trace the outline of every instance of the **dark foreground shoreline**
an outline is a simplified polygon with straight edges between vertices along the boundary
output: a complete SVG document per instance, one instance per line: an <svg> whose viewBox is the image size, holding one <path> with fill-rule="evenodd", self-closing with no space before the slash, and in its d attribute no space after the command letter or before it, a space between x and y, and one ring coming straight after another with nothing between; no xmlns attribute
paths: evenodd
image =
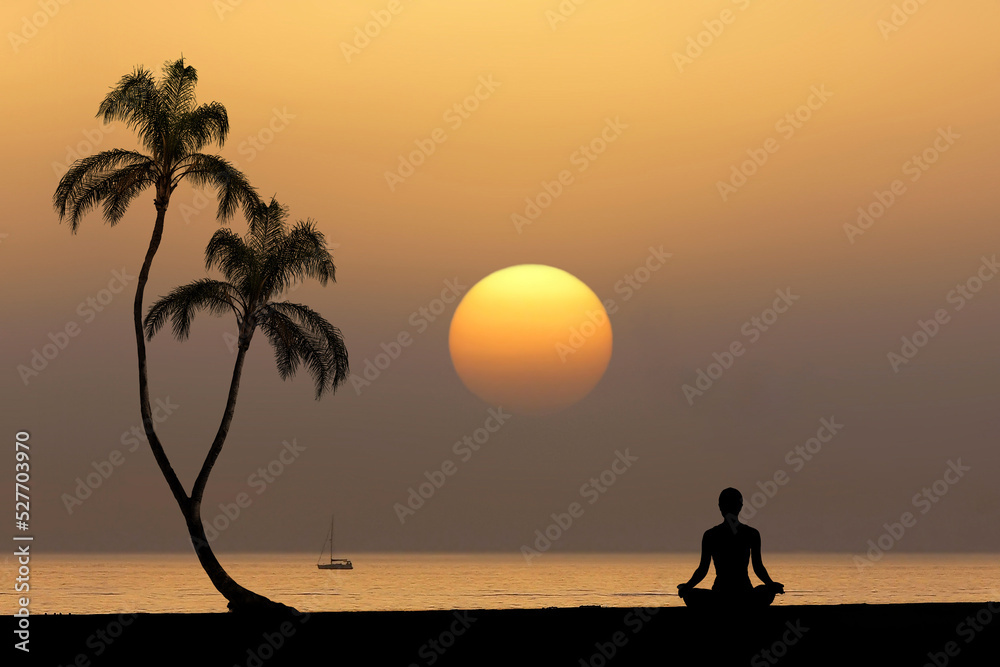
<svg viewBox="0 0 1000 667"><path fill-rule="evenodd" d="M915 665L1000 665L1000 603L976 603L812 606L776 606L749 614L718 615L684 608L621 608L595 607L506 610L392 612L328 612L276 618L246 618L232 614L47 615L30 617L30 655L14 649L14 664L57 666L156 665L270 667L277 665L397 665L401 667L441 665L556 665L606 667L625 665Z"/></svg>

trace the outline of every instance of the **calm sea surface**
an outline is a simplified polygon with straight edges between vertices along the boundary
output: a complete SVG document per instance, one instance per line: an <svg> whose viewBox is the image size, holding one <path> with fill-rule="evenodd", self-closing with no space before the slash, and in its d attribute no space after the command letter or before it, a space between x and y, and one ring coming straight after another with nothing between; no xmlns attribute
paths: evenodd
<svg viewBox="0 0 1000 667"><path fill-rule="evenodd" d="M570 607L582 605L621 607L679 606L675 585L688 579L697 564L697 555L655 554L562 555L546 553L527 564L520 555L351 554L354 571L318 571L315 554L219 555L220 560L239 584L304 611ZM785 585L786 595L777 597L775 604L897 603L1000 600L1000 557L996 555L890 555L860 572L849 554L769 554L764 562L773 578ZM213 588L193 555L39 555L31 560L31 612L36 613L225 612L225 601ZM12 583L0 591L4 614L13 614L15 597ZM6 582L13 582L16 574L14 558L5 559ZM701 586L710 586L715 574L711 572Z"/></svg>

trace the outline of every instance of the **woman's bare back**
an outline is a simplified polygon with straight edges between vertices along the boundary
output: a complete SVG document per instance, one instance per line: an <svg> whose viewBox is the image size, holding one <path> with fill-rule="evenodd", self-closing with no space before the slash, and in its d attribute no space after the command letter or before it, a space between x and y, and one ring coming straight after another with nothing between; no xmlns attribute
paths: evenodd
<svg viewBox="0 0 1000 667"><path fill-rule="evenodd" d="M716 571L716 578L712 589L718 591L744 592L753 589L747 572L754 543L759 544L760 538L757 530L739 522L733 528L725 522L707 530L704 537Z"/></svg>

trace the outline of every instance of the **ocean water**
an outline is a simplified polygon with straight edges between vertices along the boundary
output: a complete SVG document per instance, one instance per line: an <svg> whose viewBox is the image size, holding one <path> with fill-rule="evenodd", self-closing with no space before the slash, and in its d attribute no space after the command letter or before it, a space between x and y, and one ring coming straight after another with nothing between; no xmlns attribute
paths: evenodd
<svg viewBox="0 0 1000 667"><path fill-rule="evenodd" d="M529 564L518 554L351 554L353 571L317 570L315 554L219 554L219 559L237 581L252 590L305 611L576 607L584 604L617 607L681 606L675 586L687 580L697 565L698 554L542 554ZM855 564L852 554L768 554L764 563L773 579L785 584L786 594L776 598L775 604L906 603L1000 600L1000 558L997 554L969 555L890 555L862 569ZM225 600L215 591L193 554L159 555L39 555L31 558L31 613L224 612ZM0 591L4 614L13 614L16 596L11 584ZM10 556L5 561L6 581L14 582L17 564ZM715 573L711 571L701 586L710 587Z"/></svg>

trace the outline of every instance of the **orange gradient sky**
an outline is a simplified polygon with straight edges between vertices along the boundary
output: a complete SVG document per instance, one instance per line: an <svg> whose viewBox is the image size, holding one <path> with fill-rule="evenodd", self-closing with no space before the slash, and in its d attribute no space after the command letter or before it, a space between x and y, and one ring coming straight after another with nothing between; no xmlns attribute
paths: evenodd
<svg viewBox="0 0 1000 667"><path fill-rule="evenodd" d="M129 450L127 433L138 423L130 307L135 281L104 305L99 300L117 271L137 275L153 222L152 192L141 195L115 229L91 213L74 237L52 212L51 199L68 154L135 145L127 127L102 128L93 115L108 88L139 64L154 71L182 54L199 72L199 101L220 101L228 109L232 133L218 153L236 162L264 197L277 196L295 220L313 217L334 244L338 285L306 284L288 296L319 311L343 330L358 383L317 404L306 376L281 383L263 338L251 348L231 435L208 487L207 509L228 501L293 438L307 449L220 540L218 550L312 550L334 510L344 550L518 550L549 515L576 499L577 489L627 445L641 460L559 544L558 549L695 550L723 486L754 490L833 414L846 428L753 519L776 549L859 551L957 456L974 469L912 532L901 550L999 550L1000 493L995 486L1000 281L988 282L960 310L947 296L1000 249L998 218L1000 55L994 41L1000 6L988 0L925 4L891 33L893 2L720 1L689 3L636 0L584 3L565 21L551 23L558 0L407 2L386 20L388 0L339 2L184 0L161 6L115 0L67 3L35 29L38 2L15 0L0 6L3 157L0 161L4 428L29 430L38 444L37 505L51 550L181 550L189 548L179 515L145 445ZM586 283L608 307L616 351L601 382L584 400L557 415L512 419L404 526L391 508L487 419L487 406L464 387L449 360L448 330L457 299L436 314L430 306L455 284L466 289L497 269L531 262L560 267ZM178 405L158 428L180 476L190 486L222 412L233 356L225 343L234 323L202 315L184 344L161 337L149 345L151 395ZM174 194L146 300L204 275L203 249L215 228L214 203L185 183ZM895 370L886 358L940 308L951 318L915 357ZM126 461L71 513L63 498L116 449ZM24 380L18 369L71 322L81 330L38 375ZM737 341L745 350L692 402L682 391ZM361 371L404 332L411 340L384 370ZM386 23L357 53L344 53L374 13ZM875 210L894 200L860 235L846 230L862 209ZM800 297L768 326L776 290Z"/></svg>

